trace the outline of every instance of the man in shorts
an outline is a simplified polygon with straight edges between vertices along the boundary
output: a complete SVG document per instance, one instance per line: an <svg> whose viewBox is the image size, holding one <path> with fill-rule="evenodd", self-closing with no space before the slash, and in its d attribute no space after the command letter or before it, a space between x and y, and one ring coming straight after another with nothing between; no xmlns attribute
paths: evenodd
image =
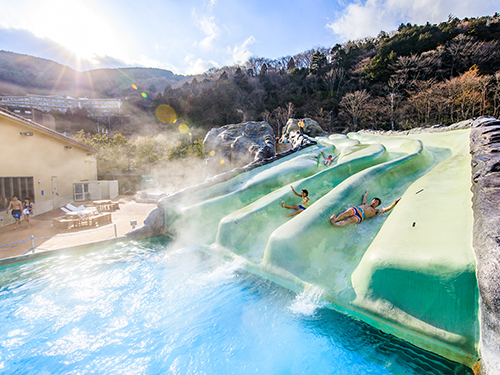
<svg viewBox="0 0 500 375"><path fill-rule="evenodd" d="M12 212L11 213L16 222L14 230L15 229L17 229L18 225L21 227L21 222L20 224L21 219L22 209L22 203L18 198L16 195L13 195L11 200L6 211L8 215L8 210L12 208Z"/></svg>
<svg viewBox="0 0 500 375"><path fill-rule="evenodd" d="M360 206L353 206L349 208L338 216L334 215L331 216L330 219L331 224L335 226L344 226L353 223L358 223L382 213L388 212L398 203L401 198L396 199L392 205L386 208L378 209L377 207L381 205L381 200L378 198L373 198L369 206L367 203L367 196L369 192L368 188L363 196L362 203Z"/></svg>

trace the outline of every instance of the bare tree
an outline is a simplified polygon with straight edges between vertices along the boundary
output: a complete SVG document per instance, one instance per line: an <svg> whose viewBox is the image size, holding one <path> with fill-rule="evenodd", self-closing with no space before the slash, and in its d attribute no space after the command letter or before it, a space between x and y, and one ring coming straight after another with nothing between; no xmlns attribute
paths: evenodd
<svg viewBox="0 0 500 375"><path fill-rule="evenodd" d="M295 115L295 110L294 106L292 102L289 102L287 105L287 120Z"/></svg>
<svg viewBox="0 0 500 375"><path fill-rule="evenodd" d="M272 113L273 117L274 115L277 131L278 138L279 136L280 138L282 134L282 130L285 126L288 120L288 111L287 109L282 107L277 107Z"/></svg>
<svg viewBox="0 0 500 375"><path fill-rule="evenodd" d="M434 79L427 81L416 81L414 85L415 89L409 99L409 102L413 107L415 111L418 115L418 122L428 125L430 123L430 119L433 108L433 96L434 98L433 87L436 83Z"/></svg>
<svg viewBox="0 0 500 375"><path fill-rule="evenodd" d="M408 90L412 87L415 82L420 78L422 65L422 61L420 55L412 55L408 56L401 56L390 66L394 72L390 78L400 83L403 89Z"/></svg>
<svg viewBox="0 0 500 375"><path fill-rule="evenodd" d="M334 96L335 92L341 87L343 82L346 78L346 73L344 68L338 68L331 69L326 75L325 74L322 78L328 91L330 96Z"/></svg>
<svg viewBox="0 0 500 375"><path fill-rule="evenodd" d="M353 130L356 130L359 122L366 113L365 106L370 98L370 94L365 90L358 90L352 93L347 93L342 99L339 104L339 106L343 112L344 112L350 117L351 123Z"/></svg>

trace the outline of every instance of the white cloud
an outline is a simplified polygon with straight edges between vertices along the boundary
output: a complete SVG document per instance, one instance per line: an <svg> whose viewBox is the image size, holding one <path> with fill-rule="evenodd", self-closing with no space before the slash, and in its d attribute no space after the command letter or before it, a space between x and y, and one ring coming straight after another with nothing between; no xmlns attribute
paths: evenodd
<svg viewBox="0 0 500 375"><path fill-rule="evenodd" d="M186 57L184 60L186 67L183 68L183 72L181 74L189 75L200 74L214 67L219 67L219 64L213 60L207 61L200 58L195 59L194 56L191 55Z"/></svg>
<svg viewBox="0 0 500 375"><path fill-rule="evenodd" d="M497 0L483 0L479 3L468 0L367 0L363 2L357 1L348 5L336 20L325 26L346 40L352 40L377 35L382 30L388 32L396 30L400 23L426 24L426 22L437 23L447 20L450 14L460 18L493 15L497 10Z"/></svg>
<svg viewBox="0 0 500 375"><path fill-rule="evenodd" d="M214 15L205 14L200 17L199 18L193 10L193 14L195 21L196 26L202 31L202 33L206 35L204 39L198 44L205 49L211 49L213 46L213 41L219 36L220 30L217 25Z"/></svg>
<svg viewBox="0 0 500 375"><path fill-rule="evenodd" d="M248 46L254 43L256 39L252 36L248 37L243 43L239 44L238 44L232 49L231 54L232 58L231 65L234 64L241 64L247 61L252 55L252 53L248 50Z"/></svg>

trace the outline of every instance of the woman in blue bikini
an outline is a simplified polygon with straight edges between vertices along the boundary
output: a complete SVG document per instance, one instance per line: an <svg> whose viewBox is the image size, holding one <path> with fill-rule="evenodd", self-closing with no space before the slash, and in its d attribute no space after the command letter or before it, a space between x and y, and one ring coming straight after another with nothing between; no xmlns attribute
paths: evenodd
<svg viewBox="0 0 500 375"><path fill-rule="evenodd" d="M369 206L367 203L367 196L369 192L368 188L363 196L362 205L358 206L353 206L349 208L338 216L334 215L331 216L330 219L331 224L335 226L344 226L353 223L359 223L376 215L390 211L397 204L401 198L395 200L393 204L386 208L378 209L377 207L381 205L381 200L378 198L373 198Z"/></svg>

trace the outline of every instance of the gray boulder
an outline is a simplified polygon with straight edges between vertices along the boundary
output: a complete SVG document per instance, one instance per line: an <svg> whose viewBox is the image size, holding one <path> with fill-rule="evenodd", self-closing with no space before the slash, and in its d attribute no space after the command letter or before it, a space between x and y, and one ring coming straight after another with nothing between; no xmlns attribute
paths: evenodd
<svg viewBox="0 0 500 375"><path fill-rule="evenodd" d="M207 133L203 143L205 155L205 174L210 177L240 167L244 166L255 161L261 160L272 157L276 154L274 132L270 125L266 122L256 122L250 121L245 123L225 125L219 128L214 128Z"/></svg>
<svg viewBox="0 0 500 375"><path fill-rule="evenodd" d="M299 125L300 119L288 119L287 123L283 131L283 140L288 139L291 135L291 133L296 132L302 133L310 137L328 136L329 134L323 130L320 126L316 121L309 118L302 119L304 125L301 132Z"/></svg>
<svg viewBox="0 0 500 375"><path fill-rule="evenodd" d="M165 234L165 211L157 207L152 211L144 221L144 225L133 230L127 233L126 236L130 239L135 239L133 240L155 237L160 236Z"/></svg>

